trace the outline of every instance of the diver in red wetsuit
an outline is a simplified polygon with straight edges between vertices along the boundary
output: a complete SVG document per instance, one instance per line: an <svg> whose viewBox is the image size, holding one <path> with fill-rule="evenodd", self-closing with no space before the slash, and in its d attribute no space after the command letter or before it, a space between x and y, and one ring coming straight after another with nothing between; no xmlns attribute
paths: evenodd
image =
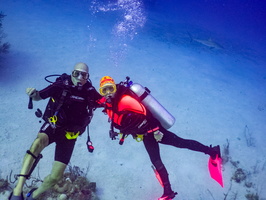
<svg viewBox="0 0 266 200"><path fill-rule="evenodd" d="M115 84L114 80L109 76L105 76L100 81L100 94L105 97L102 100L105 105L104 113L105 111L111 121L110 137L114 139L118 134L113 130L118 129L122 135L120 140L120 144L123 144L124 140L127 135L131 135L138 140L143 140L144 145L149 155L151 161L159 175L164 189L163 195L158 200L171 200L178 194L172 190L167 171L161 159L160 155L159 144L171 145L180 148L186 148L195 151L202 152L209 155L214 158L218 155L220 157L220 146L212 147L206 146L196 141L185 139L179 137L162 126L161 122L156 118L154 112L153 114L141 103L137 99L129 88L122 82L119 84Z"/></svg>

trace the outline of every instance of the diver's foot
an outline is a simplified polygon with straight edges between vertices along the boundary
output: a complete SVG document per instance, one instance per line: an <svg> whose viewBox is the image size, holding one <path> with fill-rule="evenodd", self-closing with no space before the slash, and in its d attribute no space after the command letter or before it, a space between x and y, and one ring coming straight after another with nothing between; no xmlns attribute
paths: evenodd
<svg viewBox="0 0 266 200"><path fill-rule="evenodd" d="M22 192L20 196L16 196L12 194L14 193L12 191L8 199L9 200L24 200L24 197Z"/></svg>
<svg viewBox="0 0 266 200"><path fill-rule="evenodd" d="M220 146L219 145L212 147L211 145L210 148L210 154L209 154L213 160L215 160L217 155L218 155L218 158L222 157L221 156L220 150Z"/></svg>
<svg viewBox="0 0 266 200"><path fill-rule="evenodd" d="M161 197L157 200L171 200L179 193L172 191L170 192L172 193L167 194L163 194L162 197Z"/></svg>
<svg viewBox="0 0 266 200"><path fill-rule="evenodd" d="M38 188L34 188L32 189L27 193L26 198L25 200L37 200L33 198L33 192Z"/></svg>

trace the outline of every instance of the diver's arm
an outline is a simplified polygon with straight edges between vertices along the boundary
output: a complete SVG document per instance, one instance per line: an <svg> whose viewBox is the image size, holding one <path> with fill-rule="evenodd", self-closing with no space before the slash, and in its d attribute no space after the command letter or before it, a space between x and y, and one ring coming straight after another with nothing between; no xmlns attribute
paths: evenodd
<svg viewBox="0 0 266 200"><path fill-rule="evenodd" d="M39 91L34 88L28 88L27 87L26 92L31 99L32 97L32 100L37 101L45 99L62 92L62 89L64 89L64 85L62 81L57 81L52 84L51 84L45 88Z"/></svg>

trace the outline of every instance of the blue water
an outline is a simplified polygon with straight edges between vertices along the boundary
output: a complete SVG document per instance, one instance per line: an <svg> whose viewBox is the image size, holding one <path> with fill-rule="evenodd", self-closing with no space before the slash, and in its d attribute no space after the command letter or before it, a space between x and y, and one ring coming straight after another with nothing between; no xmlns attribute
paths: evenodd
<svg viewBox="0 0 266 200"><path fill-rule="evenodd" d="M249 0L245 1L236 1L238 0L230 1L213 1L209 0L191 1L171 1L168 0L164 1L157 1L151 6L151 10L154 10L162 15L168 20L170 20L174 23L183 23L194 26L198 26L199 28L204 29L229 39L235 39L242 42L246 41L248 44L263 48L265 45L265 39L266 23L265 18L266 2L257 0L253 1Z"/></svg>
<svg viewBox="0 0 266 200"><path fill-rule="evenodd" d="M205 40L211 39L218 40L227 49L233 48L233 50L263 56L263 52L265 52L266 40L265 34L266 30L265 14L266 8L266 2L257 0L253 1L249 0L245 1L212 1L207 0L196 1L154 0L140 1L126 0L120 5L115 1L49 1L10 1L8 11L3 10L8 16L6 20L12 20L12 15L21 14L21 18L31 26L47 26L48 31L55 30L53 26L58 20L62 20L61 27L64 31L68 31L67 27L76 26L85 31L97 34L96 26L92 26L95 21L102 20L103 24L102 29L106 29L106 34L111 34L115 24L124 20L123 17L129 13L135 15L132 26L128 27L128 31L120 34L127 35L128 39L132 39L135 31L155 37L158 39L164 39L171 43L178 43L177 40L181 40L179 44L183 42L187 44L189 39L186 33L188 31L194 34L195 37ZM6 8L5 1L1 1L2 7ZM33 24L36 20L40 20L39 24ZM90 26L90 28L86 30L86 26ZM24 24L25 28L28 24ZM122 38L122 35L117 36Z"/></svg>
<svg viewBox="0 0 266 200"><path fill-rule="evenodd" d="M3 20L3 31L7 36L2 40L11 44L8 54L0 54L0 93L1 100L0 127L3 132L0 136L0 178L5 178L11 170L5 166L13 166L13 171L20 171L19 161L24 155L40 126L33 113L27 109L28 99L24 92L27 87L45 88L48 84L43 78L50 74L70 73L76 61L89 64L91 80L97 89L101 77L107 75L114 77L117 82L124 80L127 76L149 88L154 96L175 116L176 122L171 130L182 137L195 139L205 144L219 144L223 146L230 142L230 154L232 162L240 161L238 165L249 173L248 180L257 184L248 189L242 184L234 183L230 195L238 193L240 199L244 199L247 191L260 194L262 199L266 197L264 180L266 179L266 150L265 145L266 113L266 2L258 0L143 0L112 0L108 1L94 0L0 0L0 9L6 16ZM127 141L122 150L115 142L109 140L108 135L109 125L105 116L99 112L95 116L91 127L97 151L89 158L90 178L97 182L98 194L102 200L123 199L157 199L161 194L161 189L151 173L149 161L142 145ZM235 168L230 162L224 165L224 174L225 188L219 188L209 177L205 168L206 158L190 152L162 146L162 156L170 175L173 187L178 190L180 199L212 199L210 193L217 199L224 199L224 195L230 188L230 181ZM78 142L72 161L81 167L86 168L87 153L81 138ZM47 164L53 156L53 149L45 151ZM40 171L42 177L47 175L49 168L43 164ZM34 107L45 108L45 102L35 102ZM116 189L124 183L128 190ZM22 150L15 154L13 152L19 145ZM194 160L198 163L197 167L191 164ZM129 168L135 173L127 173ZM132 149L140 151L132 153ZM120 174L127 174L126 178Z"/></svg>

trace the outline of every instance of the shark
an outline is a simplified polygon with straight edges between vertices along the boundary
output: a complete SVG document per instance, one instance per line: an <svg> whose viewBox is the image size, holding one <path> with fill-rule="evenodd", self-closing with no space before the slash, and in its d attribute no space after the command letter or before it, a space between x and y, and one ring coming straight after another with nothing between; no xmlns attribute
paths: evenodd
<svg viewBox="0 0 266 200"><path fill-rule="evenodd" d="M213 39L205 40L193 38L191 34L188 32L187 32L190 38L190 42L195 41L202 45L203 45L211 49L224 49L224 47L218 43L212 40Z"/></svg>

